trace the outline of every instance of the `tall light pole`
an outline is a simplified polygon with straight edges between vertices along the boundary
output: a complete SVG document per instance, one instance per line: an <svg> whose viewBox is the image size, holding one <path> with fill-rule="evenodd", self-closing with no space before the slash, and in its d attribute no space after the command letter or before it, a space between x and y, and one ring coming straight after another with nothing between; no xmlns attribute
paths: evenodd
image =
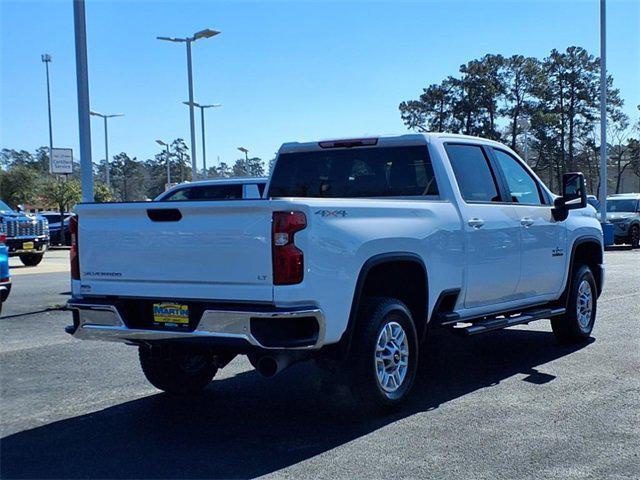
<svg viewBox="0 0 640 480"><path fill-rule="evenodd" d="M77 88L80 147L82 202L94 202L93 168L91 153L91 142L88 74L86 36L85 5L84 0L73 0L75 43Z"/></svg>
<svg viewBox="0 0 640 480"><path fill-rule="evenodd" d="M156 140L156 143L166 148L166 156L167 178L167 187L168 189L171 183L170 163L170 159L169 144L161 140Z"/></svg>
<svg viewBox="0 0 640 480"><path fill-rule="evenodd" d="M205 128L205 124L204 109L211 108L220 107L223 105L218 103L216 104L203 105L193 102L193 106L199 108L201 113L201 132L202 146L203 166L204 178L208 177L207 171L206 156L206 151ZM190 105L190 102L182 102L186 105Z"/></svg>
<svg viewBox="0 0 640 480"><path fill-rule="evenodd" d="M52 126L51 102L50 89L49 64L52 60L51 55L47 54L42 54L41 57L42 62L45 64L46 72L47 95L48 113L49 142L49 160L51 163L53 145Z"/></svg>
<svg viewBox="0 0 640 480"><path fill-rule="evenodd" d="M196 153L195 124L194 109L192 64L191 49L191 43L199 39L204 39L212 37L219 34L221 32L210 29L205 29L195 33L192 37L179 38L173 37L157 37L157 39L166 41L182 43L186 43L187 55L188 85L189 97L190 123L191 145L192 173L193 180L197 180Z"/></svg>
<svg viewBox="0 0 640 480"><path fill-rule="evenodd" d="M106 174L106 181L107 189L110 190L111 189L110 176L109 151L108 153L108 133L107 120L110 118L125 116L122 113L106 115L95 111L90 111L90 115L99 117L103 118L104 122L104 128L105 150L105 158L106 166L105 164Z"/></svg>
<svg viewBox="0 0 640 480"><path fill-rule="evenodd" d="M606 0L600 0L600 97L600 128L601 132L600 159L600 218L602 224L605 224L607 219L606 214L607 180L607 142L606 129L607 125L606 106Z"/></svg>
<svg viewBox="0 0 640 480"><path fill-rule="evenodd" d="M245 159L248 160L248 149L244 147L238 147L237 149L245 154Z"/></svg>

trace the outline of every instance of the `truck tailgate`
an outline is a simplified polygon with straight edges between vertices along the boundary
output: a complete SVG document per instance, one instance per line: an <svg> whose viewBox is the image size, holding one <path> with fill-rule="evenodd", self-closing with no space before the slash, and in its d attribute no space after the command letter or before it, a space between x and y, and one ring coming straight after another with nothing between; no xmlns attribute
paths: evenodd
<svg viewBox="0 0 640 480"><path fill-rule="evenodd" d="M79 234L80 282L74 282L74 295L108 295L170 299L200 299L230 301L241 301L245 300L271 302L273 298L271 254L271 206L268 200L238 200L217 202L146 202L111 204L80 204L76 209L79 219Z"/></svg>

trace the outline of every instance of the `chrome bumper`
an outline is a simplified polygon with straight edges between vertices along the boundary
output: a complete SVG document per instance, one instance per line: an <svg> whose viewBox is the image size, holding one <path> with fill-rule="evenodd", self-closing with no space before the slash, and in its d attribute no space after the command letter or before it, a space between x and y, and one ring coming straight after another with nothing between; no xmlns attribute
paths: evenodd
<svg viewBox="0 0 640 480"><path fill-rule="evenodd" d="M195 330L187 332L144 329L133 329L127 327L116 307L112 305L77 303L70 301L66 306L71 310L78 311L78 323L72 335L79 339L136 343L148 341L206 338L231 339L243 340L252 346L267 349L318 349L323 346L325 334L325 319L320 309L310 309L290 311L273 311L267 312L220 310L205 310ZM293 319L313 316L318 324L318 336L315 344L298 347L270 347L263 345L252 335L250 323L251 318L276 319Z"/></svg>

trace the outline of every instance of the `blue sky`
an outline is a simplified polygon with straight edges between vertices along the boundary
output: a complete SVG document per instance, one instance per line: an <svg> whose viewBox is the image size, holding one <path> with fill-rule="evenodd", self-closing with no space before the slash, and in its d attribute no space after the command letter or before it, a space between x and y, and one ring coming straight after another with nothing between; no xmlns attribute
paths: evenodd
<svg viewBox="0 0 640 480"><path fill-rule="evenodd" d="M246 146L252 154L269 160L284 141L405 132L397 107L400 101L417 97L423 87L456 73L460 64L488 53L515 54L543 57L553 48L564 49L570 45L581 45L594 54L599 54L598 1L497 1L352 2L138 1L87 1L87 20L91 108L107 113L123 112L127 116L110 121L110 154L124 151L143 160L160 151L154 140L182 137L189 143L188 108L180 103L187 99L185 45L158 41L157 35L185 36L207 27L223 31L219 36L193 44L195 101L224 105L207 113L207 154L209 166L219 158L229 163L240 156L235 147ZM44 66L39 59L42 52L51 54L54 147L71 147L78 155L78 141L72 1L0 1L0 147L31 149L48 144ZM622 92L627 112L637 118L636 105L640 104L640 0L608 0L608 68ZM101 119L92 119L93 161L104 157Z"/></svg>

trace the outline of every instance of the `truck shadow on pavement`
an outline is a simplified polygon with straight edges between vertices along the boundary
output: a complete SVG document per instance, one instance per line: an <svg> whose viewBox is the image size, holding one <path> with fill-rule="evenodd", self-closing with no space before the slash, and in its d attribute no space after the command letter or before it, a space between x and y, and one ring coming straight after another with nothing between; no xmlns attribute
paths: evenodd
<svg viewBox="0 0 640 480"><path fill-rule="evenodd" d="M300 364L292 367L273 379L267 381L251 370L213 383L202 397L184 402L159 394L128 402L93 413L60 421L9 436L1 440L0 477L8 478L250 478L274 472L318 455L406 417L420 413L425 414L443 404L480 389L493 386L517 374L527 375L523 380L536 384L544 384L556 378L536 370L539 366L574 352L584 346L559 347L550 332L509 330L469 339L459 338L445 331L438 331L431 335L411 400L400 412L376 418L358 418L349 407L338 408L321 393L317 372L312 364Z"/></svg>

